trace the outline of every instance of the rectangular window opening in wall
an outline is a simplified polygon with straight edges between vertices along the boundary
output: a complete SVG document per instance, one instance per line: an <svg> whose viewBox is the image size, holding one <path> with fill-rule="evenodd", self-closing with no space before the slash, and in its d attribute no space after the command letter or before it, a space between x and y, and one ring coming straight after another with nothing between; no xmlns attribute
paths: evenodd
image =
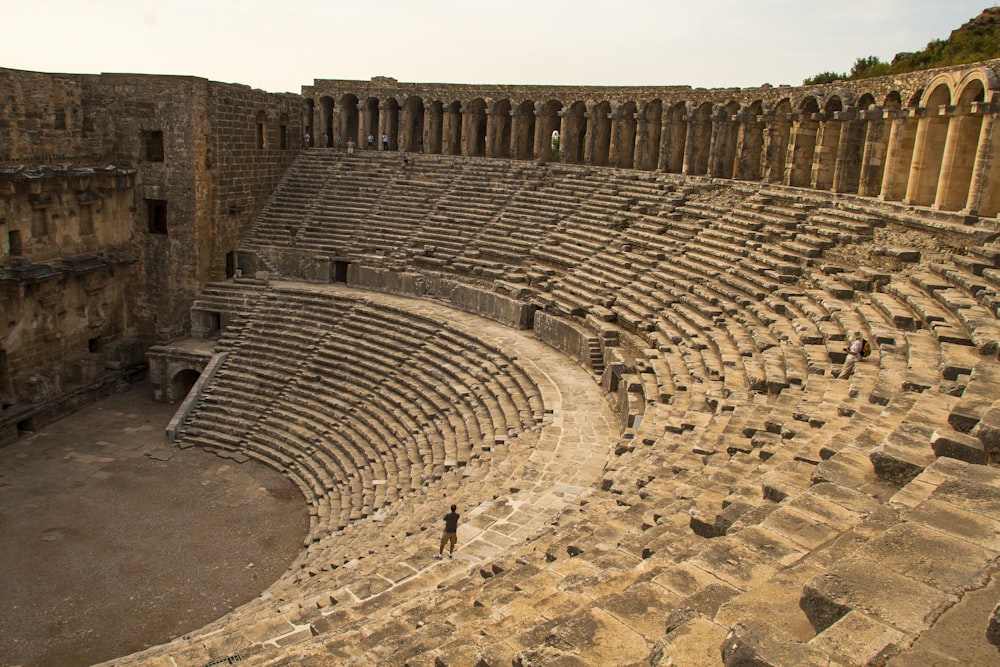
<svg viewBox="0 0 1000 667"><path fill-rule="evenodd" d="M279 148L282 150L286 150L288 148L287 133L287 126L283 125L279 125L279 140L280 144Z"/></svg>
<svg viewBox="0 0 1000 667"><path fill-rule="evenodd" d="M168 233L167 224L167 202L163 200L146 200L147 206L148 228L149 233L166 235Z"/></svg>
<svg viewBox="0 0 1000 667"><path fill-rule="evenodd" d="M164 162L164 152L163 135L162 131L155 130L153 131L147 131L143 132L145 148L146 160L153 162Z"/></svg>
<svg viewBox="0 0 1000 667"><path fill-rule="evenodd" d="M9 256L19 256L23 254L21 235L20 230L10 230L8 234Z"/></svg>
<svg viewBox="0 0 1000 667"><path fill-rule="evenodd" d="M88 340L88 351L91 353L98 353L102 352L103 348L103 343L100 337L96 337Z"/></svg>
<svg viewBox="0 0 1000 667"><path fill-rule="evenodd" d="M264 124L259 121L256 125L256 145L257 149L264 149Z"/></svg>

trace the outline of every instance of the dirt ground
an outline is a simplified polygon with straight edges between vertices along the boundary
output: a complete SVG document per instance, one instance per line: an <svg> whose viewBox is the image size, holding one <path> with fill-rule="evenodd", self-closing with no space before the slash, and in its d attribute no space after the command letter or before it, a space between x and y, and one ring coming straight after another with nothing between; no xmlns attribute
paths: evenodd
<svg viewBox="0 0 1000 667"><path fill-rule="evenodd" d="M148 384L140 384L124 394L112 396L0 450L0 666L84 666L161 643L202 626L259 594L286 569L298 553L309 525L305 503L292 483L273 470L252 462L238 464L197 449L181 450L167 443L162 431L176 407L152 402Z"/></svg>

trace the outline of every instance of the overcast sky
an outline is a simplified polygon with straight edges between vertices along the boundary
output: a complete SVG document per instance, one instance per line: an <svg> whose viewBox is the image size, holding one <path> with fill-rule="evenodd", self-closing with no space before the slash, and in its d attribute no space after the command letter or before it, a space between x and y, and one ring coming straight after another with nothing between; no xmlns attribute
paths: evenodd
<svg viewBox="0 0 1000 667"><path fill-rule="evenodd" d="M297 2L243 0L6 0L0 25L0 67L50 72L85 73L114 72L193 75L217 81L241 83L274 92L296 92L316 79L367 79L380 74L408 82L634 85L686 85L712 87L800 84L803 78L826 70L848 71L858 56L874 55L889 61L896 52L920 50L931 39L941 39L997 0L349 0L301 0Z"/></svg>

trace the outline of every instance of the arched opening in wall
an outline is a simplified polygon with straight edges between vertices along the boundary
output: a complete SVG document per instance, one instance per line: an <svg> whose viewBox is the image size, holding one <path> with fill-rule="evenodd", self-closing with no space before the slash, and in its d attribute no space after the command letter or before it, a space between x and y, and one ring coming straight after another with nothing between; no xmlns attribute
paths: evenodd
<svg viewBox="0 0 1000 667"><path fill-rule="evenodd" d="M314 125L315 101L311 99L307 99L305 103L305 117L302 124L304 129L303 134L303 146L306 147L315 145L315 130Z"/></svg>
<svg viewBox="0 0 1000 667"><path fill-rule="evenodd" d="M952 97L950 88L944 81L934 86L924 100L925 114L918 122L913 152L913 159L904 203L929 206L935 202L950 119L948 115Z"/></svg>
<svg viewBox="0 0 1000 667"><path fill-rule="evenodd" d="M740 104L734 100L730 100L725 106L717 118L719 126L715 135L719 145L715 152L717 163L712 169L713 175L723 178L733 178L737 156L737 146L739 130L738 116Z"/></svg>
<svg viewBox="0 0 1000 667"><path fill-rule="evenodd" d="M594 132L591 163L598 166L607 166L610 162L611 130L612 126L611 113L611 106L609 102L605 101L596 104L592 111Z"/></svg>
<svg viewBox="0 0 1000 667"><path fill-rule="evenodd" d="M812 187L822 190L829 190L833 187L834 176L842 128L842 121L840 117L844 107L842 99L836 95L832 95L827 101L824 107L817 133L812 170Z"/></svg>
<svg viewBox="0 0 1000 667"><path fill-rule="evenodd" d="M384 111L384 118L381 133L388 137L388 150L392 151L398 150L399 144L399 105L395 98L389 97L383 105ZM380 149L385 147L380 145Z"/></svg>
<svg viewBox="0 0 1000 667"><path fill-rule="evenodd" d="M660 146L662 127L662 101L657 98L645 104L642 114L643 123L642 136L638 143L639 149L637 163L638 168L651 171L657 169L659 161Z"/></svg>
<svg viewBox="0 0 1000 667"><path fill-rule="evenodd" d="M338 131L344 146L347 145L348 140L353 139L356 146L362 138L359 135L358 98L352 94L345 94L341 99L339 105L339 127Z"/></svg>
<svg viewBox="0 0 1000 667"><path fill-rule="evenodd" d="M511 139L512 133L511 102L507 99L495 101L491 115L492 123L492 134L489 138L492 147L487 153L497 157L508 158L511 154Z"/></svg>
<svg viewBox="0 0 1000 667"><path fill-rule="evenodd" d="M458 101L453 101L448 107L445 122L445 153L451 155L461 155L462 141L462 122L461 103Z"/></svg>
<svg viewBox="0 0 1000 667"><path fill-rule="evenodd" d="M882 200L899 201L905 197L912 163L914 144L918 122L915 114L903 116L903 101L901 93L892 90L886 97L883 105L885 109L896 113L890 114L890 125L888 133L885 161L879 195ZM908 107L916 111L922 91L918 91L910 97Z"/></svg>
<svg viewBox="0 0 1000 667"><path fill-rule="evenodd" d="M377 98L369 98L365 103L365 111L363 131L365 135L365 139L366 149L375 149L380 140L378 136L380 127L379 123L380 119L379 102Z"/></svg>
<svg viewBox="0 0 1000 667"><path fill-rule="evenodd" d="M956 211L965 208L967 203L978 149L983 120L982 114L973 110L975 104L984 102L985 96L985 87L982 79L974 78L964 83L957 93L956 107L950 121L938 193L935 206L944 210Z"/></svg>
<svg viewBox="0 0 1000 667"><path fill-rule="evenodd" d="M434 154L440 154L442 150L444 118L443 104L439 101L434 101L430 103L427 119L427 145L424 147L426 152Z"/></svg>
<svg viewBox="0 0 1000 667"><path fill-rule="evenodd" d="M287 113L282 113L279 118L278 125L278 140L279 150L286 150L290 148L289 135L289 118Z"/></svg>
<svg viewBox="0 0 1000 667"><path fill-rule="evenodd" d="M257 113L256 117L255 132L256 130L255 144L257 149L262 150L267 149L266 128L266 123L267 117L266 112L262 110Z"/></svg>
<svg viewBox="0 0 1000 667"><path fill-rule="evenodd" d="M477 98L469 102L468 109L467 120L469 133L468 137L470 142L467 148L467 154L473 156L485 156L486 152L486 135L487 125L486 102L481 98Z"/></svg>
<svg viewBox="0 0 1000 667"><path fill-rule="evenodd" d="M741 130L742 134L742 141L738 141L739 151L735 168L734 178L756 181L761 179L762 171L763 125L762 121L763 107L762 100L755 100L747 108L743 109Z"/></svg>
<svg viewBox="0 0 1000 667"><path fill-rule="evenodd" d="M334 100L328 96L324 96L320 98L320 108L321 124L323 129L323 133L319 140L318 145L325 148L334 146L336 134L334 126Z"/></svg>
<svg viewBox="0 0 1000 667"><path fill-rule="evenodd" d="M177 403L185 398L200 376L198 371L191 369L184 369L175 374L170 382L168 399L170 403Z"/></svg>
<svg viewBox="0 0 1000 667"><path fill-rule="evenodd" d="M411 96L403 104L403 116L404 120L401 141L401 147L406 151L415 152L422 149L424 132L424 103L421 97Z"/></svg>
<svg viewBox="0 0 1000 667"><path fill-rule="evenodd" d="M637 112L637 106L635 102L629 101L621 106L615 116L615 141L612 162L614 166L625 168L632 168L635 163L635 148L637 132L636 116Z"/></svg>
<svg viewBox="0 0 1000 667"><path fill-rule="evenodd" d="M868 109L875 105L874 97L867 93L859 97L853 118L849 118L843 122L842 131L841 148L838 153L838 162L835 177L834 188L835 192L858 193L861 188L861 175L865 160L865 153L871 122L868 118ZM877 161L881 163L882 157L878 156Z"/></svg>
<svg viewBox="0 0 1000 667"><path fill-rule="evenodd" d="M560 128L559 112L563 110L562 103L556 100L549 100L543 104L539 112L538 125L536 132L536 151L540 157L547 159L558 159L558 155L553 155L551 140L553 132L558 132Z"/></svg>
<svg viewBox="0 0 1000 667"><path fill-rule="evenodd" d="M689 124L689 144L686 148L685 165L685 173L691 175L708 175L712 130L712 103L704 102L696 109L693 120Z"/></svg>
<svg viewBox="0 0 1000 667"><path fill-rule="evenodd" d="M819 105L815 97L809 95L799 104L797 118L794 122L790 139L789 154L790 159L786 161L786 171L785 184L800 187L810 187L812 180L812 171L818 128Z"/></svg>
<svg viewBox="0 0 1000 667"><path fill-rule="evenodd" d="M787 155L787 148L790 140L792 117L792 107L789 99L785 98L779 101L775 108L766 136L764 155L765 168L764 181L771 183L778 183L783 182Z"/></svg>
<svg viewBox="0 0 1000 667"><path fill-rule="evenodd" d="M534 159L534 140L536 120L535 111L535 103L529 99L518 104L514 112L513 121L514 125L513 131L514 159Z"/></svg>
<svg viewBox="0 0 1000 667"><path fill-rule="evenodd" d="M685 102L679 102L668 109L669 137L669 146L666 161L666 170L671 173L681 173L683 169L684 158L686 151L685 147L688 132L687 125L687 106Z"/></svg>
<svg viewBox="0 0 1000 667"><path fill-rule="evenodd" d="M586 111L585 102L577 101L571 104L563 119L564 130L561 137L561 152L563 161L568 163L579 164L584 162L586 134Z"/></svg>

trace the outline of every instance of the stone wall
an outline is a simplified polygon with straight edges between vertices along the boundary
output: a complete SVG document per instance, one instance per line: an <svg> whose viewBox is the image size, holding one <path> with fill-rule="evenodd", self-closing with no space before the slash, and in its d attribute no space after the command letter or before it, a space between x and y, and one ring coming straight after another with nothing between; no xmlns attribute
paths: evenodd
<svg viewBox="0 0 1000 667"><path fill-rule="evenodd" d="M24 405L33 414L58 417L59 398L109 365L124 373L121 362L101 353L117 341L137 339L146 346L182 338L190 332L190 305L205 283L235 273L235 250L301 147L302 101L298 95L278 94L191 77L114 74L91 75L47 74L0 69L0 279L5 317L0 326L0 391L5 411L25 423ZM94 373L81 372L80 355L94 355ZM49 378L41 389L24 378Z"/></svg>

